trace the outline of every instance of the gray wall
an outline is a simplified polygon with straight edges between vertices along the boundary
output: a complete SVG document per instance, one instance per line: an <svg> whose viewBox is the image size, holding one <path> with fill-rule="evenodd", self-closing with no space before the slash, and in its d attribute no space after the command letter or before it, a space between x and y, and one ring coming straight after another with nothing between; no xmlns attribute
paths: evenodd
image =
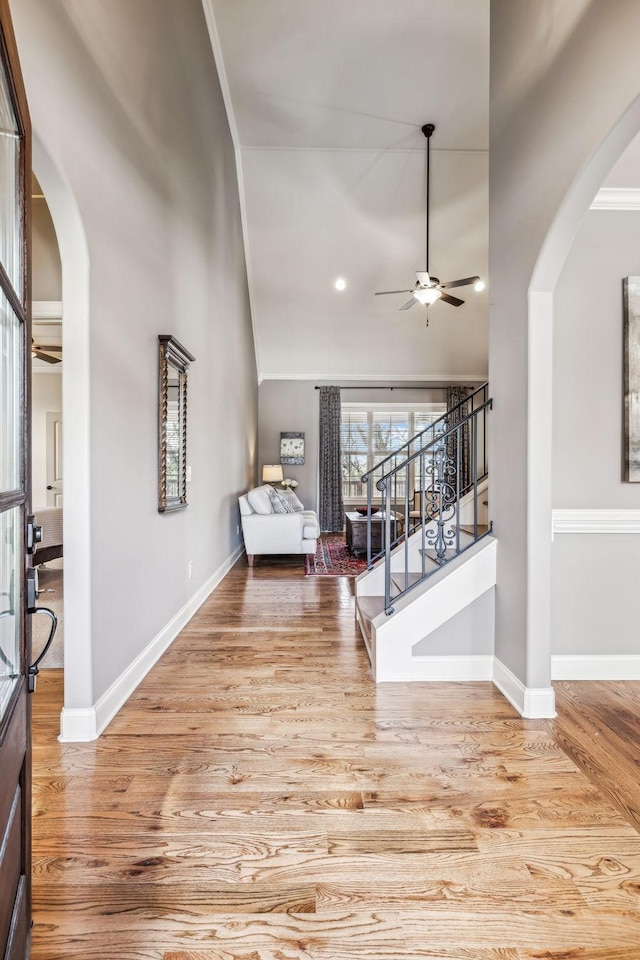
<svg viewBox="0 0 640 960"><path fill-rule="evenodd" d="M622 278L640 274L640 212L589 211L565 264L554 295L553 426L553 508L640 508L640 484L622 482L623 386L623 321Z"/></svg>
<svg viewBox="0 0 640 960"><path fill-rule="evenodd" d="M257 385L234 150L200 0L82 0L13 0L12 9L35 133L74 194L87 239L90 261L88 319L90 323L90 424L91 662L93 703L163 629L239 545L237 495L251 484L254 475L257 428ZM157 334L172 333L197 357L189 373L189 459L193 472L188 509L164 516L157 513ZM86 706L87 692L64 679L66 707Z"/></svg>
<svg viewBox="0 0 640 960"><path fill-rule="evenodd" d="M495 588L491 588L443 624L436 630L413 647L412 655L473 656L494 654L495 608Z"/></svg>
<svg viewBox="0 0 640 960"><path fill-rule="evenodd" d="M622 482L623 380L623 328L622 277L640 274L640 212L590 211L575 241L559 281L554 298L554 331L553 508L576 509L640 509L640 484ZM640 581L640 536L632 534L616 535L573 534L556 536L552 549L552 653L557 654L636 654L640 651L637 622L637 586Z"/></svg>
<svg viewBox="0 0 640 960"><path fill-rule="evenodd" d="M494 403L491 430L491 505L495 531L499 539L496 602L496 655L529 688L549 685L550 542L551 485L548 448L551 363L544 324L534 322L529 314L532 279L539 264L535 290L551 292L580 219L597 189L583 197L596 173L601 181L607 172L601 147L640 92L640 63L633 49L640 25L640 5L633 0L606 3L587 0L491 0L490 183L490 324L489 375ZM638 129L619 135L618 156ZM576 204L562 205L569 195Z"/></svg>
<svg viewBox="0 0 640 960"><path fill-rule="evenodd" d="M259 435L258 462L260 474L264 463L279 463L280 432L299 431L305 433L305 464L301 466L283 466L284 476L300 481L296 492L305 506L311 509L317 509L319 415L318 392L315 388L316 380L264 380L259 387ZM341 395L344 402L382 403L386 401L392 403L409 403L444 402L446 398L445 390L432 387L425 389L409 389L398 382L396 390L368 390L364 388L346 391ZM353 381L335 381L341 387L354 385Z"/></svg>

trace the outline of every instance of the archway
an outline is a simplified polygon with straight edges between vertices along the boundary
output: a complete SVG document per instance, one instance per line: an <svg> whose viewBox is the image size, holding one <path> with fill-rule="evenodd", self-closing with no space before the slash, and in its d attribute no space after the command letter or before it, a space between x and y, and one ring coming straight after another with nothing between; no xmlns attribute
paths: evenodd
<svg viewBox="0 0 640 960"><path fill-rule="evenodd" d="M529 588L536 601L533 614L536 619L535 634L539 642L527 644L528 673L537 679L535 686L551 682L551 538L548 534L552 527L552 445L553 393L552 388L554 307L553 294L564 264L580 227L605 177L640 130L640 95L613 126L596 151L578 174L558 211L544 242L534 269L528 293L529 311L528 402L529 469L528 474L530 533L529 546Z"/></svg>
<svg viewBox="0 0 640 960"><path fill-rule="evenodd" d="M33 168L47 198L59 245L62 267L63 341L65 373L63 385L63 397L65 484L64 531L65 567L64 706L61 718L61 741L86 738L86 717L93 716L91 584L90 442L89 261L88 247L80 214L73 192L35 130L33 140ZM83 719L82 737L77 736L76 721Z"/></svg>

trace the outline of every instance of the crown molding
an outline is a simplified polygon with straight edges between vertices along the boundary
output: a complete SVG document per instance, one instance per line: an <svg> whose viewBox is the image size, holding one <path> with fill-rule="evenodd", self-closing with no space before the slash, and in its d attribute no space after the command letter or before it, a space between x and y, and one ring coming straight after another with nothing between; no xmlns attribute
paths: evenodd
<svg viewBox="0 0 640 960"><path fill-rule="evenodd" d="M591 204L590 209L595 210L624 211L640 211L640 188L601 188Z"/></svg>
<svg viewBox="0 0 640 960"><path fill-rule="evenodd" d="M640 509L558 509L552 511L552 522L553 534L640 534Z"/></svg>
<svg viewBox="0 0 640 960"><path fill-rule="evenodd" d="M441 384L445 385L461 383L466 384L477 383L482 384L487 382L487 376L483 374L429 374L425 375L415 374L331 374L324 373L294 374L289 373L275 374L263 374L259 378L259 384L265 380L306 381L319 381L331 384L340 384L350 382L376 383L380 382L399 383L414 383L418 386L427 383Z"/></svg>
<svg viewBox="0 0 640 960"><path fill-rule="evenodd" d="M36 321L47 320L62 320L62 301L34 301L32 303L32 320Z"/></svg>

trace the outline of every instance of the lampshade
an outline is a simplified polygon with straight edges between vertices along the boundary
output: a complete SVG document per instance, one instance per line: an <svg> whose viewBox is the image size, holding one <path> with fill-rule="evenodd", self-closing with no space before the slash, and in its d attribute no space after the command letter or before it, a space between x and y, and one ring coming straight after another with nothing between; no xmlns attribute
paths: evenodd
<svg viewBox="0 0 640 960"><path fill-rule="evenodd" d="M262 479L263 483L273 483L280 482L284 479L282 466L278 464L263 465L262 474Z"/></svg>
<svg viewBox="0 0 640 960"><path fill-rule="evenodd" d="M441 291L435 287L430 287L428 288L418 288L413 292L413 296L421 303L427 305L433 304L438 299L442 296Z"/></svg>

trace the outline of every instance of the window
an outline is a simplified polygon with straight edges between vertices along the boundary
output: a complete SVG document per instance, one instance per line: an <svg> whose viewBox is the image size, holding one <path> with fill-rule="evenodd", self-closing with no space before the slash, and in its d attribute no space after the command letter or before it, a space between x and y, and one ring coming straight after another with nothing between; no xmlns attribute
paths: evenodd
<svg viewBox="0 0 640 960"><path fill-rule="evenodd" d="M444 414L446 410L445 403L420 404L409 407L405 405L351 404L342 404L341 427L341 439L343 498L347 500L367 501L367 484L362 483L361 477ZM396 496L405 497L405 477L403 473L398 476ZM372 499L378 499L380 495L374 482L382 476L382 470L375 472ZM417 489L413 470L409 479L412 489Z"/></svg>

